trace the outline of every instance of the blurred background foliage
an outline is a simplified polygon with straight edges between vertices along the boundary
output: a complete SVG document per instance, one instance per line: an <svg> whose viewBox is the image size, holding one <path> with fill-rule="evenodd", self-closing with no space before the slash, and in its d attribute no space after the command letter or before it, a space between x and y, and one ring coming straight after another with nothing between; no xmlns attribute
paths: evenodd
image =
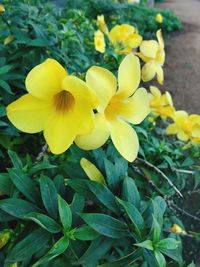
<svg viewBox="0 0 200 267"><path fill-rule="evenodd" d="M139 158L132 164L128 165L109 142L101 149L89 152L80 150L73 145L65 154L58 156L52 155L45 149L42 134L30 135L20 132L9 123L6 117L5 107L25 92L24 80L29 70L49 57L56 59L67 68L68 72L83 78L90 65L99 65L116 72L122 57L114 53L113 47L108 47L105 54L101 54L94 50L93 35L97 29L96 22L97 15L104 14L109 30L116 24L127 23L136 27L145 39L155 38L155 31L161 27L165 37L182 27L178 18L169 11L165 11L145 7L145 0L139 5L131 5L123 1L99 0L66 0L62 8L46 1L4 0L6 12L0 14L0 158L1 162L0 187L1 198L0 205L0 230L9 229L9 232L0 232L0 265L6 267L11 267L16 261L20 267L39 266L74 266L134 266L150 267L164 266L163 254L167 261L167 266L187 266L181 255L182 248L180 235L168 231L174 222L185 229L178 215L184 211L178 206L179 198L175 190L161 174L166 174L179 190L187 194L188 190L195 190L200 184L198 162L200 155L199 148L189 145L184 146L182 142L166 137L165 132L166 123L158 118L154 126L147 118L142 125L135 127L139 136L140 146ZM107 187L88 179L80 166L80 160L83 156L99 167L107 182ZM160 25L154 19L159 11L165 19ZM72 217L72 221L64 222L62 212ZM152 244L157 246L157 262L152 250ZM170 240L159 242L167 237L179 242ZM95 222L95 215L87 216L93 213L99 213ZM66 202L58 200L58 193ZM141 243L139 248L133 244ZM182 169L187 172L175 171ZM193 233L197 238L199 233ZM32 265L42 259L38 264ZM53 250L47 253L53 246ZM150 161L152 166L147 165Z"/></svg>

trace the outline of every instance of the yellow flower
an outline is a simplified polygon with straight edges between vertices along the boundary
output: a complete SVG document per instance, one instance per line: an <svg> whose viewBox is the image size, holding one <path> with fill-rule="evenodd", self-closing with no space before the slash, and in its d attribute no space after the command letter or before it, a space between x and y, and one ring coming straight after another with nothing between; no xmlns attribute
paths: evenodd
<svg viewBox="0 0 200 267"><path fill-rule="evenodd" d="M155 21L161 24L163 23L163 17L161 13L157 13L155 17Z"/></svg>
<svg viewBox="0 0 200 267"><path fill-rule="evenodd" d="M8 267L17 267L18 266L17 262L12 264Z"/></svg>
<svg viewBox="0 0 200 267"><path fill-rule="evenodd" d="M104 15L98 15L97 18L97 25L100 31L104 33L104 34L108 34L108 29L105 22Z"/></svg>
<svg viewBox="0 0 200 267"><path fill-rule="evenodd" d="M182 235L186 234L186 231L182 229L179 225L175 224L174 223L170 229L170 231L176 234L184 234Z"/></svg>
<svg viewBox="0 0 200 267"><path fill-rule="evenodd" d="M13 231L9 229L6 229L0 232L0 249L4 247L8 242L12 236L13 235Z"/></svg>
<svg viewBox="0 0 200 267"><path fill-rule="evenodd" d="M149 105L149 96L144 88L137 89L140 82L140 65L139 60L134 54L129 54L124 58L119 67L118 74L118 81L112 73L106 69L100 67L94 66L87 71L86 78L86 82L96 93L100 102L99 106L97 108L98 113L95 114L96 121L94 130L90 134L77 137L75 141L80 148L87 149L95 149L101 147L107 140L110 135L114 145L120 154L126 159L131 162L136 158L139 148L139 143L137 135L134 129L128 123L137 124L142 122L149 113L150 110ZM117 83L118 85L118 91L117 88Z"/></svg>
<svg viewBox="0 0 200 267"><path fill-rule="evenodd" d="M140 3L140 0L127 0L127 2L132 4L133 3Z"/></svg>
<svg viewBox="0 0 200 267"><path fill-rule="evenodd" d="M14 37L11 35L7 36L4 40L4 45L6 45L10 43L14 40Z"/></svg>
<svg viewBox="0 0 200 267"><path fill-rule="evenodd" d="M174 122L168 126L166 130L167 134L176 134L179 140L184 141L188 141L189 139L194 142L196 143L200 142L200 115L194 114L190 115L189 116L187 112L183 111L176 111L174 114L174 119L173 117Z"/></svg>
<svg viewBox="0 0 200 267"><path fill-rule="evenodd" d="M103 53L105 52L105 45L106 47L103 33L99 30L97 30L94 34L94 42L95 48L98 52Z"/></svg>
<svg viewBox="0 0 200 267"><path fill-rule="evenodd" d="M142 60L146 63L143 67L142 70L142 80L145 82L149 81L153 79L155 75L157 75L157 79L160 84L163 84L164 79L164 75L162 67L164 64L165 59L164 42L162 36L161 30L157 30L157 36L158 42L154 40L144 41L141 43L140 48L140 53L138 53L138 54Z"/></svg>
<svg viewBox="0 0 200 267"><path fill-rule="evenodd" d="M116 52L120 54L127 54L132 52L133 48L138 48L142 41L142 36L138 34L137 29L134 27L130 25L126 24L121 24L123 25L117 25L112 28L109 34L109 39L115 48Z"/></svg>
<svg viewBox="0 0 200 267"><path fill-rule="evenodd" d="M0 6L0 13L5 12L5 8L1 3Z"/></svg>
<svg viewBox="0 0 200 267"><path fill-rule="evenodd" d="M88 160L84 158L82 158L80 162L80 164L82 168L90 180L91 180L101 183L105 185L106 183L105 179L103 175L98 168Z"/></svg>
<svg viewBox="0 0 200 267"><path fill-rule="evenodd" d="M150 99L150 103L151 111L154 115L155 117L159 116L165 119L168 117L174 118L173 117L173 115L175 111L170 93L166 91L164 94L161 94L160 90L156 87L154 86L150 86L150 90L151 94L149 94Z"/></svg>
<svg viewBox="0 0 200 267"><path fill-rule="evenodd" d="M64 68L55 60L51 59L47 59L47 60L33 68L28 75L25 82L28 93L24 95L7 107L7 115L9 119L14 125L15 127L24 132L31 133L37 133L43 131L45 139L52 153L59 154L67 150L74 140L77 135L89 133L94 127L95 120L93 112L93 108L97 101L94 92L89 89L85 82L74 76L68 75Z"/></svg>

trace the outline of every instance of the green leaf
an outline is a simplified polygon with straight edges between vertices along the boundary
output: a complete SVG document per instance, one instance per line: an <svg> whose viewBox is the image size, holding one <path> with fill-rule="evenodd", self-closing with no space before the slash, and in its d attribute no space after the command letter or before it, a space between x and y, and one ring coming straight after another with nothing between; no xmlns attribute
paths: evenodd
<svg viewBox="0 0 200 267"><path fill-rule="evenodd" d="M65 237L63 237L57 241L52 248L48 251L46 255L41 258L34 264L33 263L32 267L40 266L38 265L44 264L48 262L54 258L65 252L69 245L69 239Z"/></svg>
<svg viewBox="0 0 200 267"><path fill-rule="evenodd" d="M60 219L64 228L65 231L67 231L71 228L72 222L72 215L71 210L68 204L62 197L58 195L58 204Z"/></svg>
<svg viewBox="0 0 200 267"><path fill-rule="evenodd" d="M144 223L144 221L141 214L140 213L134 205L128 202L121 200L118 198L117 197L118 202L122 205L133 224L138 235L141 237L145 226Z"/></svg>
<svg viewBox="0 0 200 267"><path fill-rule="evenodd" d="M125 201L132 203L135 207L139 208L140 206L140 196L137 188L133 179L127 176L126 176L123 181L122 192L122 196Z"/></svg>
<svg viewBox="0 0 200 267"><path fill-rule="evenodd" d="M13 93L9 84L3 80L1 78L0 81L0 87L1 87L8 93L13 95Z"/></svg>
<svg viewBox="0 0 200 267"><path fill-rule="evenodd" d="M9 199L0 200L0 209L15 217L20 218L22 218L29 213L32 212L38 211L38 208L30 202L20 199L11 198Z"/></svg>
<svg viewBox="0 0 200 267"><path fill-rule="evenodd" d="M91 266L95 266L97 265L97 261L108 252L114 243L115 240L110 238L105 238L107 237L100 236L100 237L93 241L91 243L89 247L86 251L81 257L78 261L77 265L78 264L81 266L87 266L88 263L92 263L93 265Z"/></svg>
<svg viewBox="0 0 200 267"><path fill-rule="evenodd" d="M153 217L153 221L152 228L151 232L153 233L153 241L154 243L160 240L161 232L161 228L158 222L154 216Z"/></svg>
<svg viewBox="0 0 200 267"><path fill-rule="evenodd" d="M127 236L128 232L127 226L125 224L118 220L108 215L101 214L97 213L91 213L85 214L87 213L84 213L80 214L80 216L84 221L96 231L101 234L112 238L120 238L126 236Z"/></svg>
<svg viewBox="0 0 200 267"><path fill-rule="evenodd" d="M126 265L131 264L138 260L142 255L142 250L140 249L138 249L129 254L119 259L112 262L107 263L96 266L98 267L117 267L128 266Z"/></svg>
<svg viewBox="0 0 200 267"><path fill-rule="evenodd" d="M160 249L168 249L172 250L178 248L178 246L180 242L173 238L165 238L167 239L163 239L157 243L156 242L156 247Z"/></svg>
<svg viewBox="0 0 200 267"><path fill-rule="evenodd" d="M61 227L51 218L48 216L47 215L35 212L32 212L23 217L26 219L31 220L35 222L43 228L48 231L52 233L57 233L61 231Z"/></svg>
<svg viewBox="0 0 200 267"><path fill-rule="evenodd" d="M98 233L93 229L89 226L83 226L77 229L76 230L74 234L74 236L76 239L83 240L87 241L94 240L99 237L99 233Z"/></svg>
<svg viewBox="0 0 200 267"><path fill-rule="evenodd" d="M23 167L23 166L22 162L18 156L14 151L8 150L8 154L12 162L13 166L17 169L22 169Z"/></svg>
<svg viewBox="0 0 200 267"><path fill-rule="evenodd" d="M18 190L29 200L35 203L39 202L40 198L39 192L37 188L35 183L21 170L19 169L9 169L8 172L11 180Z"/></svg>
<svg viewBox="0 0 200 267"><path fill-rule="evenodd" d="M10 71L13 67L12 65L5 65L2 67L0 67L0 75L4 74Z"/></svg>
<svg viewBox="0 0 200 267"><path fill-rule="evenodd" d="M156 259L159 266L160 267L166 267L166 262L165 258L161 252L157 250L155 250L154 253Z"/></svg>
<svg viewBox="0 0 200 267"><path fill-rule="evenodd" d="M196 267L196 264L193 262L192 262L186 267Z"/></svg>
<svg viewBox="0 0 200 267"><path fill-rule="evenodd" d="M51 217L57 218L58 212L58 202L57 191L55 186L52 180L46 176L42 175L40 179L40 189L43 202L44 205L47 211Z"/></svg>
<svg viewBox="0 0 200 267"><path fill-rule="evenodd" d="M3 174L5 173L1 173L0 176L0 195L4 194L10 196L13 185L8 174L7 173Z"/></svg>
<svg viewBox="0 0 200 267"><path fill-rule="evenodd" d="M150 240L146 240L140 243L134 244L137 246L148 249L148 250L152 250L153 251L154 250L152 241Z"/></svg>
<svg viewBox="0 0 200 267"><path fill-rule="evenodd" d="M47 243L51 236L48 232L40 228L35 230L29 234L22 240L15 245L12 249L8 255L7 259L6 257L6 262L16 262L25 260L31 256L44 247Z"/></svg>
<svg viewBox="0 0 200 267"><path fill-rule="evenodd" d="M111 191L105 186L101 184L94 181L87 180L83 179L71 179L67 181L68 184L79 193L84 196L89 197L91 196L91 199L94 199L94 196L105 206L114 213L119 214L120 210L115 198Z"/></svg>

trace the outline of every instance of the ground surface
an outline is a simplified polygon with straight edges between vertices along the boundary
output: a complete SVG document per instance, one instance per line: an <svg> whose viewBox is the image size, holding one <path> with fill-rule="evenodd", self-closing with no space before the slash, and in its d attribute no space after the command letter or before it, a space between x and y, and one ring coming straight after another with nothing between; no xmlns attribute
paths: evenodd
<svg viewBox="0 0 200 267"><path fill-rule="evenodd" d="M165 77L166 79L163 88L171 92L173 96L174 102L177 109L184 109L191 113L200 113L200 0L168 0L163 3L157 4L156 7L173 10L175 14L179 16L183 23L184 28L182 32L173 36L170 40L167 45L167 55L165 69Z"/></svg>
<svg viewBox="0 0 200 267"><path fill-rule="evenodd" d="M156 7L173 10L175 14L179 16L183 23L184 30L179 33L172 36L167 43L167 54L165 69L165 74L166 80L163 89L172 92L174 103L177 109L184 109L191 113L200 113L200 0L168 0L163 3L156 5ZM183 255L188 264L194 259L196 266L200 266L200 242L196 242L193 238L184 238L184 248ZM178 206L199 217L200 213L200 194L187 195L186 193L183 200L177 202ZM181 218L185 226L186 230L190 230L200 232L200 223L182 214Z"/></svg>

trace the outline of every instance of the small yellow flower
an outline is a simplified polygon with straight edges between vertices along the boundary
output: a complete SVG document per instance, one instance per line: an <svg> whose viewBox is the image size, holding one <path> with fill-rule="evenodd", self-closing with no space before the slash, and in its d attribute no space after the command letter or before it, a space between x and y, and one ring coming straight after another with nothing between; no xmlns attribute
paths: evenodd
<svg viewBox="0 0 200 267"><path fill-rule="evenodd" d="M108 33L108 29L105 22L104 15L98 15L97 18L97 25L100 31L107 35Z"/></svg>
<svg viewBox="0 0 200 267"><path fill-rule="evenodd" d="M14 40L14 37L11 35L7 36L4 40L4 45L8 45L10 43Z"/></svg>
<svg viewBox="0 0 200 267"><path fill-rule="evenodd" d="M142 80L145 82L152 80L155 76L156 75L157 75L157 79L160 84L162 85L164 81L164 75L162 67L164 65L165 59L164 43L161 30L157 30L157 36L158 42L154 40L144 41L141 43L140 47L140 51L138 54L141 59L145 62L145 64L142 69Z"/></svg>
<svg viewBox="0 0 200 267"><path fill-rule="evenodd" d="M33 68L28 75L25 82L28 93L24 95L12 103L7 108L7 116L14 126L20 130L27 133L37 133L43 131L45 139L52 153L59 154L68 149L73 142L77 135L89 133L93 129L95 121L93 110L97 102L95 93L89 89L85 82L74 76L68 75L65 69L55 60L51 59L47 59L47 60Z"/></svg>
<svg viewBox="0 0 200 267"><path fill-rule="evenodd" d="M103 33L99 30L97 30L94 34L94 42L95 48L98 52L103 53L105 52L105 45L106 47Z"/></svg>
<svg viewBox="0 0 200 267"><path fill-rule="evenodd" d="M5 8L1 3L0 6L0 13L5 12Z"/></svg>
<svg viewBox="0 0 200 267"><path fill-rule="evenodd" d="M163 23L163 17L161 13L157 13L155 17L155 21L161 24Z"/></svg>
<svg viewBox="0 0 200 267"><path fill-rule="evenodd" d="M155 117L159 116L164 119L165 119L168 117L173 118L174 113L175 111L170 93L166 91L164 94L161 94L160 90L156 87L154 86L150 86L150 90L151 94L149 94L150 99L150 103L151 111Z"/></svg>
<svg viewBox="0 0 200 267"><path fill-rule="evenodd" d="M186 141L190 140L196 143L199 143L200 141L200 115L194 114L190 115L189 116L187 112L183 111L176 111L173 118L174 122L168 126L166 130L167 134L176 134L178 139L182 141Z"/></svg>
<svg viewBox="0 0 200 267"><path fill-rule="evenodd" d="M80 164L82 168L90 180L98 182L103 184L106 185L106 183L105 179L103 175L98 168L88 160L84 158L82 158L80 162Z"/></svg>
<svg viewBox="0 0 200 267"><path fill-rule="evenodd" d="M9 229L6 229L0 232L0 249L4 247L8 242L12 236L13 235L13 231Z"/></svg>
<svg viewBox="0 0 200 267"><path fill-rule="evenodd" d="M182 234L182 235L186 234L186 231L182 229L179 225L175 224L174 223L170 229L170 231L176 234Z"/></svg>
<svg viewBox="0 0 200 267"><path fill-rule="evenodd" d="M131 53L133 49L139 47L142 41L142 36L138 34L137 29L134 27L130 25L126 24L121 24L123 25L117 25L112 28L109 34L109 39L115 48L116 52L120 54L126 54Z"/></svg>
<svg viewBox="0 0 200 267"><path fill-rule="evenodd" d="M100 67L94 66L87 71L86 78L86 82L90 88L94 90L96 93L100 102L99 106L97 108L98 113L95 114L96 121L94 130L90 134L77 137L75 141L80 148L91 150L89 149L95 149L101 147L111 135L111 140L118 151L124 158L131 162L137 157L139 147L139 143L137 135L134 129L128 123L136 124L140 124L150 112L148 94L144 88L137 89L140 82L140 65L138 57L132 54L129 54L124 58L119 67L118 74L118 81L112 73L106 69Z"/></svg>
<svg viewBox="0 0 200 267"><path fill-rule="evenodd" d="M132 4L133 3L138 3L136 4L140 3L140 0L127 0L127 2Z"/></svg>
<svg viewBox="0 0 200 267"><path fill-rule="evenodd" d="M17 267L18 266L17 262L12 264L8 267Z"/></svg>

